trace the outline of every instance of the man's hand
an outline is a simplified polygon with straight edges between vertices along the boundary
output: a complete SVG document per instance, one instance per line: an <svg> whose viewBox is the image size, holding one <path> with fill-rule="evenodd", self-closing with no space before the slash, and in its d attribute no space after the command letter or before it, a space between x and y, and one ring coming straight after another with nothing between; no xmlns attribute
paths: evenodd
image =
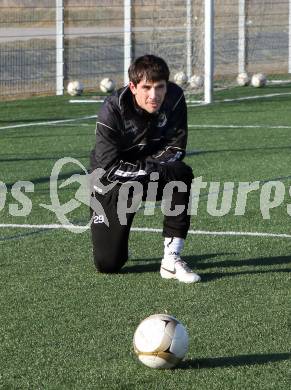
<svg viewBox="0 0 291 390"><path fill-rule="evenodd" d="M192 172L192 168L185 164L184 162L180 161L176 161L174 162L166 163L162 163L158 164L157 169L161 179L168 182L173 181L188 181L193 179L194 177Z"/></svg>

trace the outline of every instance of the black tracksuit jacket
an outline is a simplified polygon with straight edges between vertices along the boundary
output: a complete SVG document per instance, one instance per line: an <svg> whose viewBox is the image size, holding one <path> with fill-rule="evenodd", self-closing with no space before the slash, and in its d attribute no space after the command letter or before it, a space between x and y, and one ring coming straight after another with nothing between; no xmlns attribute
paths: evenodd
<svg viewBox="0 0 291 390"><path fill-rule="evenodd" d="M99 112L96 127L96 144L91 153L91 169L101 168L106 171L102 181L109 182L117 181L121 183L136 180L142 182L148 179L150 172L159 171L161 164L166 164L184 158L187 139L187 111L183 89L169 81L163 104L157 113L150 114L136 105L135 99L128 86L118 90L112 95L106 98Z"/></svg>

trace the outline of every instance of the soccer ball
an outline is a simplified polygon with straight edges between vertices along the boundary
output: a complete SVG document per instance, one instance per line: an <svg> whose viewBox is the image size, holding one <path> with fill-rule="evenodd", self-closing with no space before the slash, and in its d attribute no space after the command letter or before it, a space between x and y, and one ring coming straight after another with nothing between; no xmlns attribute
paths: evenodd
<svg viewBox="0 0 291 390"><path fill-rule="evenodd" d="M262 87L266 85L267 79L265 75L261 73L257 73L252 76L251 83L253 87Z"/></svg>
<svg viewBox="0 0 291 390"><path fill-rule="evenodd" d="M238 74L237 79L237 84L240 86L247 86L249 84L250 80L250 79L247 73L245 72L241 72L243 73Z"/></svg>
<svg viewBox="0 0 291 390"><path fill-rule="evenodd" d="M78 96L82 94L84 89L84 88L83 84L79 81L75 80L68 83L67 90L68 94L72 96Z"/></svg>
<svg viewBox="0 0 291 390"><path fill-rule="evenodd" d="M104 78L100 83L100 89L101 91L106 93L113 92L115 88L115 83L112 79L108 78Z"/></svg>
<svg viewBox="0 0 291 390"><path fill-rule="evenodd" d="M190 86L193 88L202 88L204 83L204 79L203 76L199 75L195 75L195 73L189 80Z"/></svg>
<svg viewBox="0 0 291 390"><path fill-rule="evenodd" d="M186 74L182 71L178 72L174 75L174 82L180 86L185 86L187 84L188 78Z"/></svg>
<svg viewBox="0 0 291 390"><path fill-rule="evenodd" d="M155 314L148 317L141 322L135 331L133 341L134 350L138 358L142 363L151 368L161 369L166 368L171 368L177 365L184 357L188 350L188 334L185 328L175 317L165 314Z"/></svg>

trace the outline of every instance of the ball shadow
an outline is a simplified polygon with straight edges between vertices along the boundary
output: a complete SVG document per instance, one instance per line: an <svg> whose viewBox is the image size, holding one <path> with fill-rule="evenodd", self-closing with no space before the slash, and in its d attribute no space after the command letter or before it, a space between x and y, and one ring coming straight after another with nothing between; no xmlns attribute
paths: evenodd
<svg viewBox="0 0 291 390"><path fill-rule="evenodd" d="M287 360L289 360L291 356L291 353L276 353L272 354L260 354L246 355L230 356L210 358L187 359L181 362L175 369L185 369L183 370L192 369L201 369L220 368L242 366L267 364Z"/></svg>

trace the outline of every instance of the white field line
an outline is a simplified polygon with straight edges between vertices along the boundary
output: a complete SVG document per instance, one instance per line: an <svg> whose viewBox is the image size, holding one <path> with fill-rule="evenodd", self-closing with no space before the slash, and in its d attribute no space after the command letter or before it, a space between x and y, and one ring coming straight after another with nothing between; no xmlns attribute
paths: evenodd
<svg viewBox="0 0 291 390"><path fill-rule="evenodd" d="M270 84L287 84L291 83L291 80L289 79L285 79L287 80L267 80L267 85Z"/></svg>
<svg viewBox="0 0 291 390"><path fill-rule="evenodd" d="M249 100L265 98L277 97L282 96L291 95L291 92L286 92L282 93L277 93L262 95L249 96L245 97L229 99L217 100L215 100L215 103L226 102L233 102L238 101Z"/></svg>
<svg viewBox="0 0 291 390"><path fill-rule="evenodd" d="M69 119L63 120L46 121L40 122L26 123L24 124L12 125L1 127L0 126L0 130L10 129L27 127L38 126L52 125L62 123L66 123L73 122L81 120L97 118L97 116L95 115L90 115L92 116L88 116L82 117Z"/></svg>
<svg viewBox="0 0 291 390"><path fill-rule="evenodd" d="M283 125L272 126L268 125L223 125L214 125L200 124L202 125L196 124L189 124L188 127L191 128L224 128L237 129L242 128L240 129L249 128L257 128L276 129L291 129L291 126Z"/></svg>
<svg viewBox="0 0 291 390"><path fill-rule="evenodd" d="M98 115L87 116L63 120L46 121L40 122L35 122L22 124L5 126L0 128L0 130L19 128L37 126L41 126L70 123L88 119L96 119ZM189 124L188 127L191 128L234 128L232 129L241 128L257 128L280 129L291 129L291 126L283 125L272 126L266 125L235 125L229 124L229 125L201 124Z"/></svg>
<svg viewBox="0 0 291 390"><path fill-rule="evenodd" d="M229 102L244 101L258 99L270 98L275 97L290 95L291 95L291 92L287 92L283 93L277 93L262 95L248 96L239 98L227 99L218 100L214 100L214 103L222 103ZM205 105L206 103L205 104L202 100L201 103L197 104L192 104L192 102L191 101L188 105L188 107L195 107L198 105Z"/></svg>
<svg viewBox="0 0 291 390"><path fill-rule="evenodd" d="M88 126L92 127L92 123L81 123L76 121L76 123L70 122L72 123L64 123L63 122L62 127L67 127L65 126L72 127L79 127L77 128L84 127L88 127ZM59 124L52 124L49 126L55 126L53 125L57 126ZM93 127L95 124L94 122Z"/></svg>
<svg viewBox="0 0 291 390"><path fill-rule="evenodd" d="M256 232L251 232L229 231L213 231L193 230L189 230L187 234L198 235L225 236L242 236L263 237L286 238L290 239L291 235L287 234L278 233ZM0 224L0 228L11 228L34 229L63 229L72 228L72 225L52 224ZM148 228L135 227L131 228L131 232L138 232L161 233L163 229L152 228ZM78 230L79 229L83 229L87 226L81 226L75 225L74 229Z"/></svg>
<svg viewBox="0 0 291 390"><path fill-rule="evenodd" d="M194 230L190 230L189 229L188 234L197 235L202 235L223 236L242 236L263 237L285 238L291 239L291 235L287 234L276 233L256 232L249 232L227 231L212 231ZM162 232L162 229L148 228L132 228L131 231L142 232L151 232L158 233Z"/></svg>
<svg viewBox="0 0 291 390"><path fill-rule="evenodd" d="M247 96L239 98L217 100L215 100L214 103L218 103L231 102L250 100L265 98L269 98L282 96L291 95L291 92L283 92L281 93L277 93L261 95ZM68 101L70 102L68 103L103 103L104 100L98 99L94 100L92 99L72 99ZM187 103L189 107L194 107L207 104L202 100L188 100L187 98L186 103Z"/></svg>
<svg viewBox="0 0 291 390"><path fill-rule="evenodd" d="M69 103L102 103L105 101L102 99L73 99L69 100Z"/></svg>
<svg viewBox="0 0 291 390"><path fill-rule="evenodd" d="M245 97L229 99L215 100L214 99L214 103L219 103L232 102L258 99L265 98L277 97L287 95L291 95L291 91L290 93L285 92L287 93L278 93L262 95L249 96ZM97 103L103 103L104 100L97 99L95 100L79 99L73 100L73 99L68 102L70 103L75 103L79 104L86 103L84 104ZM207 105L204 101L200 100L186 100L188 107L196 107L198 106Z"/></svg>
<svg viewBox="0 0 291 390"><path fill-rule="evenodd" d="M16 125L12 125L0 127L0 130L13 129L18 128L38 126L52 125L62 123L66 123L73 122L81 120L97 118L97 115L88 116L82 117L63 120L46 121L40 122L25 123ZM226 125L228 126L220 125L191 125L188 127L202 127L225 128L265 128L270 128L274 129L279 128L285 128L287 129L291 127L287 126L246 126ZM291 91L290 93L278 93L265 95L261 95L246 97L231 99L227 99L214 101L218 103L224 102L228 102L264 98L286 95L291 95ZM97 103L95 102L101 103L104 101L102 100L70 100L69 103ZM188 107L193 107L206 104L202 101L188 101L187 99L187 103L190 103ZM190 104L195 103L192 105Z"/></svg>

